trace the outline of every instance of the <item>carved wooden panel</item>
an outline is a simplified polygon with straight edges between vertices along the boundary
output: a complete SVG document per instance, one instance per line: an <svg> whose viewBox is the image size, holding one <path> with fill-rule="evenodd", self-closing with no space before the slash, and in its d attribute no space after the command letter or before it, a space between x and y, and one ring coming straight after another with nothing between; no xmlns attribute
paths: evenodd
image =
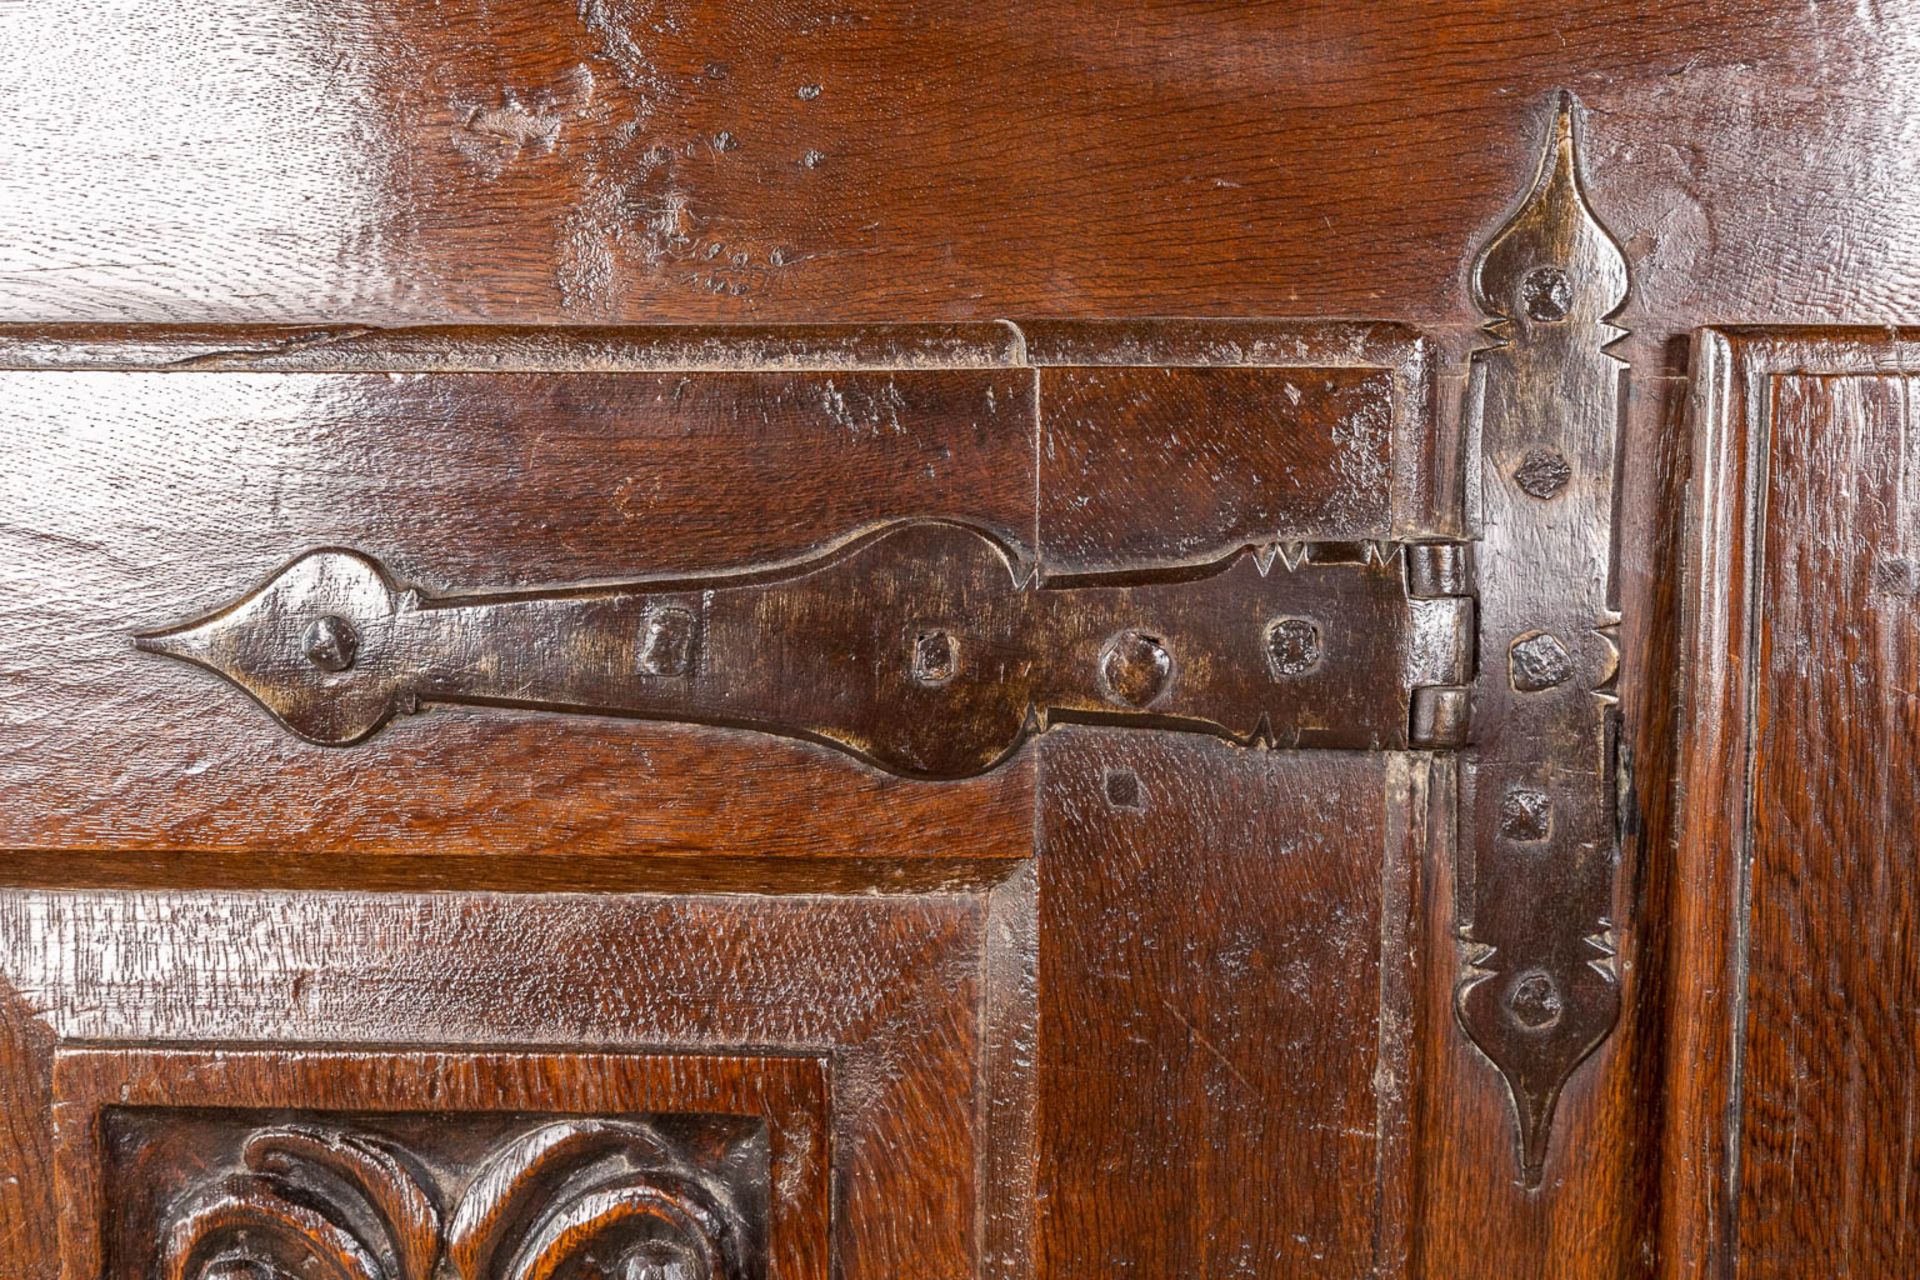
<svg viewBox="0 0 1920 1280"><path fill-rule="evenodd" d="M555 1104L479 1089L467 1104L395 1089L380 1063L574 1051L832 1057L823 1169L837 1188L814 1247L848 1280L1019 1279L1040 1255L1105 1269L1149 1248L1143 1218L1088 1231L1108 1189L1072 1149L1079 1094L1037 1084L1044 1011L1085 1011L1090 1065L1123 1009L1110 977L1128 950L1042 944L1037 835L1059 850L1046 919L1062 940L1114 909L1102 869L1139 859L1139 816L1193 859L1195 893L1234 898L1210 947L1341 966L1337 991L1256 964L1235 990L1284 1021L1325 1087L1277 1093L1288 1056L1236 1069L1244 1089L1278 1108L1246 1155L1338 1170L1323 1190L1249 1211L1236 1249L1393 1260L1405 1246L1364 1240L1375 1206L1410 1203L1406 1094L1381 1082L1411 1071L1404 1028L1412 996L1406 928L1409 768L1384 752L1416 741L1422 692L1466 679L1472 602L1444 554L1396 540L1443 531L1426 343L1398 325L1182 322L710 333L10 331L0 341L34 473L82 479L79 504L9 479L21 597L0 596L28 699L69 745L49 754L25 719L0 724L0 758L46 802L4 813L12 880L172 886L166 893L26 892L0 898L0 953L19 1002L2 1010L33 1061L61 1060L54 1095L13 1088L25 1116L60 1113L62 1184L41 1191L23 1258L85 1257L44 1234L74 1206L127 1201L96 1244L108 1278L285 1266L304 1246L238 1242L243 1222L300 1220L351 1270L467 1267L453 1229L497 1162L546 1143L620 1146L537 1207L493 1260L571 1280L589 1255L541 1253L572 1232L573 1188L648 1225L620 1228L593 1264L780 1275L779 1161L753 1174L752 1140L693 1117L735 1113L676 1097ZM1214 1106L1212 1067L1195 1060L1152 1123L1155 1092L1114 1094L1138 1168L1206 1163L1206 1146L1154 1137ZM1064 770L1097 750L1108 826L1035 828L1035 774L1057 738ZM177 1086L81 1112L62 1089L92 1054L157 1078L199 1053ZM238 1102L190 1087L257 1053L306 1061L301 1089L247 1086ZM1242 852L1235 814L1256 807L1307 832L1340 816L1361 838L1264 841ZM608 897L294 895L294 887L619 890ZM55 1160L32 1120L0 1141L0 1169L44 1168ZM1192 1052L1187 1024L1155 1014L1132 1043L1170 1061ZM1226 791L1193 780L1208 826L1173 795L1182 768L1232 772ZM1256 883L1211 865L1238 855L1268 868ZM1309 943L1337 899L1341 925ZM178 892L196 882L268 892Z"/></svg>
<svg viewBox="0 0 1920 1280"><path fill-rule="evenodd" d="M9 383L0 502L0 880L25 884L426 889L901 891L936 900L988 894L1032 849L1036 823L1092 785L1028 751L980 779L930 789L805 742L698 726L455 707L393 726L352 754L300 744L208 678L132 653L131 631L207 612L307 548L353 544L426 592L629 581L656 561L701 573L804 556L847 531L806 530L807 511L851 512L916 517L934 496L1062 564L1214 532L1211 482L1291 460L1269 438L1204 431L1192 470L1165 437L1192 427L1155 397L1114 440L1059 423L1060 458L1022 469L1047 432L991 434L981 475L925 477L919 457L791 449L775 503L692 455L644 475L594 461L671 447L609 380L580 395L594 439L575 439L448 381L381 384L390 368L496 387L486 371L635 372L634 350L677 349L664 367L738 369L728 336L528 331L528 324L932 320L911 343L936 367L1042 363L1042 326L976 324L991 315L1394 315L1431 337L1444 424L1476 336L1469 256L1532 173L1541 95L1571 83L1595 112L1586 143L1597 212L1635 260L1618 559L1626 735L1635 747L1615 895L1621 1018L1562 1090L1539 1187L1519 1176L1508 1083L1454 1021L1460 950L1444 927L1429 936L1416 1035L1429 1051L1415 1239L1401 1272L1618 1279L1712 1265L1685 1233L1728 1230L1727 1106L1662 1084L1724 1076L1742 974L1725 964L1743 858L1742 739L1760 715L1693 712L1686 881L1702 894L1675 920L1664 898L1676 671L1735 689L1759 683L1747 642L1767 536L1817 574L1739 498L1715 505L1686 585L1662 536L1686 482L1684 335L1700 323L1893 323L1912 316L1920 206L1912 133L1914 5L1731 0L1644 4L1118 4L807 0L352 0L158 4L0 4L0 311L14 321L193 322L158 338L96 327L24 336L18 349L44 369L181 363L186 403L266 366L302 373L296 418L64 411L69 448L41 451L42 395ZM421 956L382 960L420 985L345 976L234 897L139 898L130 924L105 897L7 889L0 1001L0 1260L34 1280L56 1274L50 1179L37 1154L53 1040L111 1029L144 1036L479 1034L449 1010L511 1006L489 1035L751 1038L792 1012L780 981L729 988L701 1022L674 981L564 996L540 944L513 948L486 924L467 987ZM1202 1072L1183 1091L1115 1090L1112 1124L1179 1132L1162 1100L1258 1150L1272 1130L1228 1126L1290 1096L1237 1057L1249 1094ZM1867 477L1892 408L1813 386L1794 411ZM1167 1235L1100 1198L1052 1201L1057 1231L1124 1268ZM1854 987L1893 877L1827 906L1847 919L1776 917L1840 947L1813 971ZM1436 854L1421 918L1483 926L1499 945L1525 932L1450 876L1452 847ZM1428 519L1393 517L1402 531L1461 535L1459 446L1440 431ZM526 922L526 903L406 896L429 946L464 944L445 910ZM1156 814L1161 844L1266 822L1270 793L1242 787L1189 828ZM757 912L789 920L786 898L744 898L702 920L727 962L744 966ZM1145 1007L1115 1051L1210 1057L1169 1009ZM1822 693L1877 728L1899 671L1883 647L1852 668L1865 688ZM1667 1166L1707 1207L1664 1217L1650 1136L1672 1112L1690 1136ZM814 327L800 345L852 372L892 361L855 331ZM880 1232L848 1255L964 1270L940 1227L919 1254ZM1713 433L1690 465L1714 489L1767 437L1750 430L1727 456ZM1902 387L1884 332L1819 340ZM1087 918L1057 897L1058 923L1083 925L1111 898L1098 850L1080 859ZM1893 1091L1819 1089L1813 1076L1778 1106L1859 1101L1867 1120ZM1671 663L1672 598L1699 585L1698 643ZM1011 1015L992 1023L1014 1058L1048 1061L1046 1037ZM1217 409L1247 402L1240 376L1173 374ZM1198 1142L1133 1166L1175 1182L1214 1154ZM1037 940L1009 926L988 972L1019 975ZM961 985L979 954L929 941L921 959ZM1200 1243L1178 1274L1234 1274L1254 1265ZM330 940L405 918L333 904ZM507 325L506 332L415 331L401 349L360 325ZM574 904L581 928L629 929L631 904ZM1220 513L1288 527L1253 494L1220 492ZM1145 955L1140 939L1085 929L1097 957ZM1141 857L1114 878L1219 877ZM1122 435L1172 493L1113 466ZM1867 602L1860 633L1896 642L1891 605ZM429 440L403 396L464 424ZM1867 775L1900 754L1861 753L1854 729L1842 755ZM1798 1230L1823 1204L1808 1194L1771 1220ZM1366 832L1326 836L1345 858L1371 856ZM1700 372L1710 399L1727 369L1709 342ZM1781 726L1827 727L1774 693ZM1597 894L1559 913L1588 938ZM1903 847L1857 840L1844 870ZM1808 655L1854 636L1810 626ZM939 908L893 902L932 934ZM714 457L759 447L744 427ZM196 1024L195 1001L239 1012ZM499 361L461 362L494 335ZM815 926L843 940L839 903ZM865 971L821 962L850 990ZM1098 504L1109 483L1145 500ZM344 1011L382 992L364 1023ZM1152 730L1113 749L1163 746Z"/></svg>
<svg viewBox="0 0 1920 1280"><path fill-rule="evenodd" d="M1912 873L1920 853L1920 576L1920 424L1913 412L1920 332L1835 328L1708 331L1696 346L1695 434L1702 472L1689 517L1691 708L1682 743L1687 798L1674 884L1671 1110L1666 1132L1664 1244L1670 1276L1906 1275L1920 1267L1914 1200L1920 1181L1920 1043L1913 1011L1920 992L1919 898Z"/></svg>
<svg viewBox="0 0 1920 1280"><path fill-rule="evenodd" d="M563 1280L607 1275L717 1280L822 1279L828 1275L830 1134L824 1060L816 1058L278 1050L75 1050L60 1053L54 1067L64 1275L71 1280L184 1280L325 1275L362 1280Z"/></svg>
<svg viewBox="0 0 1920 1280"><path fill-rule="evenodd" d="M1242 749L1255 776L1287 767L1268 748L1361 749L1366 759L1314 762L1316 786L1353 787L1361 847L1291 871L1312 904L1317 874L1363 873L1345 920L1386 936L1371 972L1341 954L1380 1030L1322 1032L1331 993L1298 1010L1331 1082L1262 1141L1263 1160L1306 1156L1330 1107L1362 1150L1339 1179L1371 1178L1371 1209L1351 1216L1309 1197L1236 1221L1237 1249L1392 1268L1409 1257L1405 1099L1385 1097L1413 1054L1394 1020L1413 1016L1410 852L1426 841L1428 782L1461 780L1460 841L1444 801L1432 827L1459 858L1460 1022L1504 1076L1515 1106L1522 1182L1539 1187L1559 1092L1618 1014L1611 899L1616 855L1612 494L1620 384L1610 321L1626 293L1624 256L1584 201L1572 99L1562 98L1531 193L1477 262L1473 286L1497 344L1472 355L1459 440L1435 424L1427 343L1394 324L1182 322L626 334L610 331L255 334L19 328L0 335L0 381L25 397L33 467L118 487L118 467L153 470L154 505L90 509L89 539L62 533L77 517L22 483L23 538L117 565L19 627L33 697L53 716L91 715L90 759L117 779L104 801L26 813L20 880L71 879L121 885L188 855L170 881L365 885L367 867L408 885L553 887L581 852L606 857L598 883L650 889L889 890L953 893L1014 919L1035 908L1048 936L1069 937L1099 897L1049 915L1047 849L1075 847L1064 785L1047 808L1021 745L1064 724L1208 734ZM978 944L994 981L972 1008L1005 1053L1052 999L1114 1003L1091 944L1040 997L1022 975L1059 963L1036 938L1023 965ZM1112 1269L1159 1247L1130 1229L1091 1234L995 1211L981 1199L981 1255ZM404 1150L404 1135L290 1122L226 1141L227 1184L346 1147ZM198 596L150 611L168 568L112 539L149 533L157 513L182 520ZM975 1097L982 1130L1069 1148L1017 1075ZM511 817L495 799L555 775L523 764L530 745L590 755L591 792L563 785ZM224 752L210 798L181 783L211 766L117 763L158 733L173 750ZM137 425L187 416L213 444L204 455L148 456ZM1173 827L1205 872L1221 872L1234 837L1188 812ZM738 1272L743 1227L704 1229L693 1266ZM208 672L251 696L267 716L209 716ZM1104 1186L1059 1163L1063 1202L1096 1216ZM723 836L712 819L741 793L746 773L772 793ZM239 549L277 541L292 556L235 586ZM1110 810L1141 808L1141 775L1115 767L1104 782ZM769 522L747 503L794 488L818 500ZM342 813L315 823L297 788L314 785ZM271 478L266 517L250 520L248 474ZM1462 764L1381 754L1464 748ZM1204 1154L1169 1143L1187 1174L1204 1173ZM312 453L354 447L343 477ZM444 1177L405 1194L460 1200ZM1445 473L1476 445L1471 485ZM84 655L75 683L53 649ZM1494 645L1476 645L1476 596Z"/></svg>
<svg viewBox="0 0 1920 1280"><path fill-rule="evenodd" d="M1295 876L1386 866L1388 885L1346 904L1363 930L1400 928L1430 778L1463 779L1461 1022L1509 1081L1526 1183L1539 1183L1554 1104L1568 1075L1610 1029L1618 1000L1607 958L1613 847L1611 497L1619 366L1605 351L1626 282L1620 252L1583 203L1571 100L1562 102L1532 194L1482 256L1474 286L1500 344L1473 357L1463 423L1492 481L1462 490L1440 470L1462 451L1434 425L1427 344L1394 324L1186 322L656 334L428 331L242 335L234 348L201 331L14 330L0 335L6 382L26 397L37 467L114 483L119 464L154 469L160 511L188 520L200 596L154 612L154 572L104 576L20 630L50 713L83 699L104 764L165 726L172 747L229 752L210 815L178 769L148 769L80 813L30 811L21 879L70 877L69 850L105 885L126 882L127 857L210 854L214 877L365 884L364 868L401 853L427 868L396 883L527 886L522 859L616 851L600 882L650 888L959 890L1026 911L1017 862L1066 810L1038 812L1025 740L1070 723L1207 734L1256 751L1244 768L1273 771L1267 748L1469 749L1464 768L1381 758L1314 764L1388 833ZM1371 1176L1376 1198L1364 1224L1310 1199L1246 1219L1242 1249L1299 1226L1303 1265L1334 1253L1388 1267L1405 1257L1404 1099L1383 1099L1386 1057L1411 1071L1406 1037L1383 1030L1371 1041L1329 1032L1316 1053L1359 1044L1376 1069L1345 1068L1295 1119L1366 1109L1374 1125L1335 1124L1366 1149L1341 1180ZM584 847L500 812L499 787L553 774L517 765L529 742L591 755L624 785L658 785L645 806L612 787L555 790L533 812L594 826ZM220 447L187 470L116 441L104 470L88 462L101 412L110 426L189 414ZM1358 988L1382 1021L1411 1016L1410 930ZM957 782L900 795L956 826L863 828L885 791L894 778ZM227 1162L286 1161L286 1144L386 1143L355 1128L280 1127ZM207 674L149 661L123 673L129 649L185 660L249 694L268 716L208 716ZM210 586L207 563L232 570L239 545L277 540L294 554L250 586ZM1069 1251L1043 1217L1041 1253L1109 1268L1149 1247L1126 1231ZM987 1025L1019 1028L1036 1006L1014 967L978 1008ZM183 806L184 847L126 835L132 805ZM711 819L739 794L741 771L759 770L775 794L722 839ZM497 844L436 823L393 832L386 808L498 821ZM68 687L43 651L62 630L104 688ZM771 525L740 504L796 485L821 499ZM988 1094L982 1123L1065 1145L1064 1137ZM273 479L270 514L252 522L228 455ZM318 826L278 783L318 780L342 821ZM1505 654L1474 669L1476 591ZM1116 768L1104 794L1118 812L1140 807L1140 775ZM90 532L145 532L153 511L97 512ZM314 441L360 449L342 483L311 456ZM1064 970L1051 994L1072 1002L1100 984L1100 968ZM785 816L824 789L830 816L796 833ZM198 719L190 735L156 714L150 690ZM413 418L429 428L418 459L397 453ZM73 519L21 487L35 523ZM330 778L309 747L360 761ZM658 751L664 721L698 751ZM1029 1235L1012 1217L1002 1229L1015 1258ZM1230 858L1223 833L1194 856ZM1461 533L1479 535L1479 579ZM479 786L449 795L450 772Z"/></svg>
<svg viewBox="0 0 1920 1280"><path fill-rule="evenodd" d="M289 1177L271 1142L248 1163L248 1137L292 1128L351 1143L370 1137L422 1168L416 1179L446 1222L487 1160L563 1120L633 1123L671 1138L675 1173L714 1181L707 1197L751 1209L764 1196L767 1263L821 1278L830 1257L843 1280L945 1280L956 1275L1003 1275L1025 1254L1020 1220L1032 1201L1031 989L1014 939L1033 936L1026 875L990 889L952 893L847 896L13 892L0 899L0 1045L7 1048L0 1170L21 1181L0 1258L34 1280L52 1280L97 1230L108 1257L121 1196L153 1195L156 1215L234 1177ZM768 1132L764 1177L751 1133L735 1165L707 1151L699 1116L745 1117Z"/></svg>

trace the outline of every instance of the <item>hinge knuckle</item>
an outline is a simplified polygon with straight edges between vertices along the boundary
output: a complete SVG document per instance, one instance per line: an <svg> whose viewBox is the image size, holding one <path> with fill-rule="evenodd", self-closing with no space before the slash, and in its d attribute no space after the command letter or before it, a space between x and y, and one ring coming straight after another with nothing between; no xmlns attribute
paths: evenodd
<svg viewBox="0 0 1920 1280"><path fill-rule="evenodd" d="M1474 660L1477 635L1477 606L1473 597L1471 544L1459 541L1429 541L1407 544L1405 556L1410 623L1408 681L1410 688L1409 744L1417 748L1446 749L1464 746L1469 740L1471 716L1469 686L1474 677Z"/></svg>
<svg viewBox="0 0 1920 1280"><path fill-rule="evenodd" d="M1433 749L1459 748L1467 743L1469 729L1469 705L1467 688L1459 685L1445 686L1432 685L1415 688L1412 693L1410 739L1415 747Z"/></svg>
<svg viewBox="0 0 1920 1280"><path fill-rule="evenodd" d="M1406 552L1408 595L1418 599L1470 595L1472 590L1472 565L1471 544L1459 541L1428 541L1408 544Z"/></svg>

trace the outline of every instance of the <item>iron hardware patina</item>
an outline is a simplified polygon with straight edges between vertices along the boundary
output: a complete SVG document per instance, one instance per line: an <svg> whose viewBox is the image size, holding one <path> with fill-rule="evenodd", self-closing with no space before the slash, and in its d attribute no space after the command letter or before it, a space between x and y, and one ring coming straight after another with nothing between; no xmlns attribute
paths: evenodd
<svg viewBox="0 0 1920 1280"><path fill-rule="evenodd" d="M1511 1087L1524 1180L1539 1185L1555 1106L1568 1076L1606 1037L1620 1014L1612 909L1618 826L1614 485L1626 365L1609 353L1629 284L1626 257L1589 207L1580 172L1576 105L1561 98L1532 189L1475 261L1471 285L1493 343L1472 355L1462 420L1468 463L1463 510L1387 510L1387 469L1434 457L1361 422L1377 403L1329 426L1331 490L1349 482L1379 499L1366 518L1393 539L1343 542L1267 536L1195 558L1139 556L1103 544L1064 573L984 527L935 518L886 521L796 561L710 575L436 598L395 584L381 563L352 549L313 549L210 617L137 637L140 647L218 671L304 739L339 747L364 740L397 715L437 704L486 705L727 725L814 740L906 777L949 780L988 771L1052 724L1067 721L1212 734L1248 746L1458 752L1458 926L1466 949L1456 998L1459 1021ZM1068 399L1112 379L1138 402L1210 393L1231 411L1266 398L1265 361L1287 344L1226 337L1205 322L1165 322L1156 333L1040 325L1053 356L1029 361L1029 334L1008 326L1003 367L1057 374ZM1133 345L1166 341L1185 355L1183 390L1163 391L1142 375L1169 375ZM1394 396L1427 378L1418 336ZM1283 511L1286 498L1250 482L1257 518ZM843 364L866 367L860 336L837 335ZM1125 501L1084 477L1083 506ZM1340 368L1388 380L1368 356ZM1138 794L1124 782L1109 794L1124 806ZM1357 351L1367 326L1346 329Z"/></svg>
<svg viewBox="0 0 1920 1280"><path fill-rule="evenodd" d="M904 776L951 779L986 771L1051 722L1074 720L1211 733L1249 745L1390 750L1410 746L1409 708L1417 689L1465 678L1471 601L1412 598L1400 548L1370 544L1305 545L1286 558L1243 550L1209 565L1042 581L1002 542L971 526L927 519L881 526L807 562L729 576L438 600L393 585L378 562L352 551L326 548L299 557L260 587L204 620L139 637L141 647L210 667L242 688L300 736L342 746L363 740L395 715L435 703L498 705L732 725L817 740Z"/></svg>

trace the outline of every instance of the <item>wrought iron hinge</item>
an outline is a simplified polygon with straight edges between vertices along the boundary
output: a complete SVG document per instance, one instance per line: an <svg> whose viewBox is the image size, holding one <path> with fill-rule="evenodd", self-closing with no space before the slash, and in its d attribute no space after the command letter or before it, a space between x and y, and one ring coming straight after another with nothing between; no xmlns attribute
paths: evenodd
<svg viewBox="0 0 1920 1280"><path fill-rule="evenodd" d="M1453 656L1460 682L1425 685L1413 690L1411 738L1415 746L1434 749L1458 748L1467 745L1470 728L1470 688L1465 682L1472 673L1477 625L1470 544L1454 541L1412 543L1406 549L1409 593L1432 620L1437 643L1445 645Z"/></svg>
<svg viewBox="0 0 1920 1280"><path fill-rule="evenodd" d="M1532 190L1476 261L1472 289L1494 343L1473 355L1463 420L1477 467L1463 520L1471 541L1246 544L1205 563L1136 563L1120 571L1057 576L990 530L932 518L862 529L816 556L746 572L438 598L396 583L378 561L350 549L311 550L217 613L138 638L141 647L206 666L238 685L296 734L330 746L360 742L398 715L445 704L489 705L727 725L810 739L908 777L959 778L989 769L1061 721L1208 733L1249 746L1457 750L1462 788L1458 903L1466 958L1456 1004L1461 1024L1509 1082L1518 1115L1520 1164L1530 1185L1541 1179L1553 1111L1568 1075L1606 1037L1620 1010L1611 913L1616 855L1614 485L1625 364L1608 353L1628 287L1625 256L1590 210L1580 179L1575 105L1563 97Z"/></svg>
<svg viewBox="0 0 1920 1280"><path fill-rule="evenodd" d="M1609 1033L1620 1011L1612 902L1617 854L1617 603L1614 573L1614 493L1626 366L1606 349L1625 334L1608 322L1626 302L1628 277L1625 255L1591 211L1581 182L1576 104L1562 96L1535 183L1520 207L1479 255L1473 290L1495 342L1472 358L1464 420L1478 447L1478 489L1469 489L1481 641L1461 770L1460 915L1468 963L1456 997L1461 1024L1508 1081L1516 1105L1521 1169L1529 1187L1542 1179L1552 1117L1566 1079Z"/></svg>
<svg viewBox="0 0 1920 1280"><path fill-rule="evenodd" d="M348 549L323 549L303 555L235 603L193 623L139 637L140 647L204 665L238 685L293 731L318 744L352 745L398 715L436 704L480 704L730 725L813 739L905 776L954 779L989 769L1051 723L1076 721L1210 733L1250 746L1405 749L1418 691L1464 680L1471 637L1471 601L1420 594L1428 559L1387 543L1326 543L1243 549L1213 563L1045 579L988 532L948 521L891 523L802 564L698 579L436 599L394 584L377 561Z"/></svg>

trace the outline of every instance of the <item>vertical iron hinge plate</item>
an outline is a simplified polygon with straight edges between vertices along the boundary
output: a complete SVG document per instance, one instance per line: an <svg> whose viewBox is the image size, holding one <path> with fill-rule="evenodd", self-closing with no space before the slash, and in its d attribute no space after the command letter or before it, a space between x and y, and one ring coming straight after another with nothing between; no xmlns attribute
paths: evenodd
<svg viewBox="0 0 1920 1280"><path fill-rule="evenodd" d="M1469 750L1462 754L1461 932L1468 952L1456 1002L1461 1024L1508 1081L1516 1104L1521 1166L1528 1186L1541 1183L1554 1110L1567 1077L1609 1034L1621 1009L1612 912L1617 848L1616 795L1618 621L1613 562L1616 471L1626 365L1607 351L1625 333L1608 322L1627 300L1628 272L1625 254L1589 208L1579 169L1579 122L1573 100L1562 96L1534 185L1520 207L1483 250L1473 270L1473 291L1495 343L1472 356L1463 422L1478 446L1479 482L1470 492L1481 653L1470 696Z"/></svg>

